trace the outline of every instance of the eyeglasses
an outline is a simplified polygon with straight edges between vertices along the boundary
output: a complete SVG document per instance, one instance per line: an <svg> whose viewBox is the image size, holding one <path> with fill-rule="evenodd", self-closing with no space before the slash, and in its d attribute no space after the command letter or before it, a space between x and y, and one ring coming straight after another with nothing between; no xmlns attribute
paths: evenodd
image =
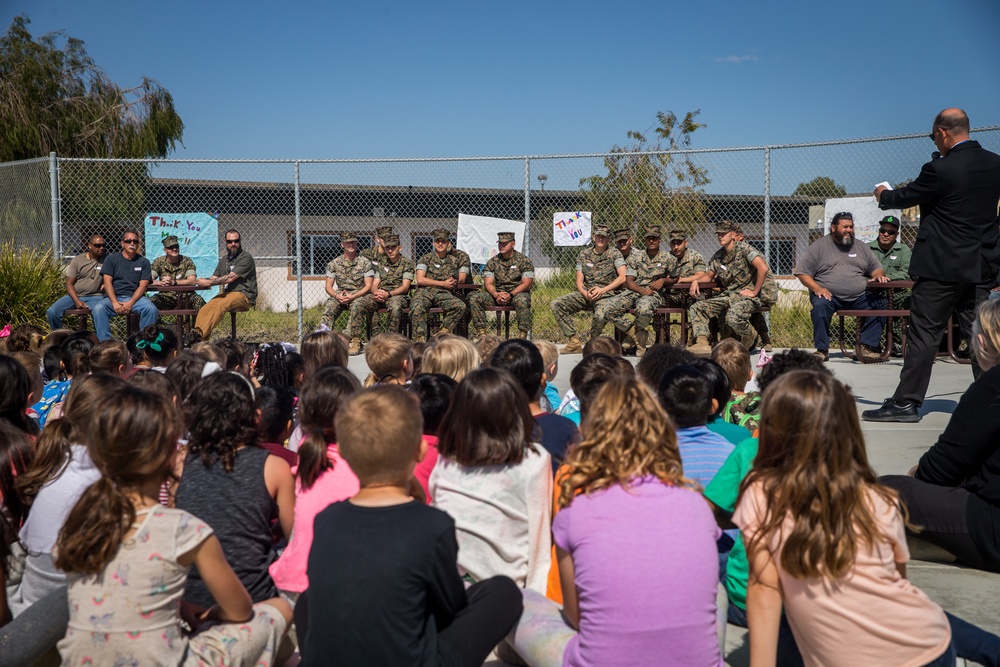
<svg viewBox="0 0 1000 667"><path fill-rule="evenodd" d="M91 243L90 245L95 248L101 248L105 247L106 244L104 243Z"/></svg>
<svg viewBox="0 0 1000 667"><path fill-rule="evenodd" d="M137 239L123 239L124 244L134 245L138 244L139 240Z"/></svg>
<svg viewBox="0 0 1000 667"><path fill-rule="evenodd" d="M175 245L166 246L164 247L168 250L178 250L179 248L179 244L173 244Z"/></svg>
<svg viewBox="0 0 1000 667"><path fill-rule="evenodd" d="M895 235L899 232L898 231L894 229L879 229L879 234L890 235Z"/></svg>
<svg viewBox="0 0 1000 667"><path fill-rule="evenodd" d="M228 238L225 242L227 245L240 244L241 241L239 239L235 240L228 240Z"/></svg>

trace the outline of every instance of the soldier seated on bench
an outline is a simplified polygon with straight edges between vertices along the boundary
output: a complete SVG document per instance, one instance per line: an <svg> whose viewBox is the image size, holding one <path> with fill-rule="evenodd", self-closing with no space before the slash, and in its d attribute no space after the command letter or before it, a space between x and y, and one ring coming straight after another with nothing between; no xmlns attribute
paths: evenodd
<svg viewBox="0 0 1000 667"><path fill-rule="evenodd" d="M866 290L869 279L885 283L889 280L878 259L867 245L855 240L853 215L849 211L834 214L829 234L811 244L796 268L795 275L809 290L812 307L811 314L814 332L815 354L825 361L829 358L829 328L834 313L840 309L863 310L873 309ZM867 317L861 326L861 353L866 359L879 359L880 340L885 317Z"/></svg>
<svg viewBox="0 0 1000 667"><path fill-rule="evenodd" d="M149 289L154 290L162 286L183 285L196 285L196 268L194 262L191 258L180 254L179 237L171 235L164 238L162 242L165 254L154 259L151 265L151 272L153 280ZM159 310L172 310L178 308L179 296L178 292L159 292L151 297L151 301L156 305ZM197 311L205 304L204 300L200 295L192 293L188 295L187 303L189 308Z"/></svg>

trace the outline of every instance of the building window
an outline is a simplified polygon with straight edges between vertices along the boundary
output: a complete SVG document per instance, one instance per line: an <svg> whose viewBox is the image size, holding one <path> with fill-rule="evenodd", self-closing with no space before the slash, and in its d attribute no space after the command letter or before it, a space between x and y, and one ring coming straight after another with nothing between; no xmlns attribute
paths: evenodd
<svg viewBox="0 0 1000 667"><path fill-rule="evenodd" d="M770 253L765 253L765 247L763 239L745 239L753 247L766 256L773 275L788 276L793 275L795 263L795 239L789 238L771 238L770 243Z"/></svg>
<svg viewBox="0 0 1000 667"><path fill-rule="evenodd" d="M342 255L343 251L340 244L341 233L302 233L303 245L302 255L303 269L302 277L325 277L327 264L334 259ZM372 236L358 234L358 251L360 252L373 246L375 241ZM290 237L291 254L294 258L298 254L296 239L293 233ZM292 271L292 276L296 276L295 265L295 259L290 264Z"/></svg>

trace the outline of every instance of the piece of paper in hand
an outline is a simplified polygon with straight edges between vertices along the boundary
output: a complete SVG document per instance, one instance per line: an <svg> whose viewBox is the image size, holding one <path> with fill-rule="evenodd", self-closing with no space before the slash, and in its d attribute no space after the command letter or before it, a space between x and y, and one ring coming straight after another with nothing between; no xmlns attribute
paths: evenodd
<svg viewBox="0 0 1000 667"><path fill-rule="evenodd" d="M879 187L884 187L889 190L893 189L891 185L886 181L884 181L879 183L874 186L873 190L878 188Z"/></svg>

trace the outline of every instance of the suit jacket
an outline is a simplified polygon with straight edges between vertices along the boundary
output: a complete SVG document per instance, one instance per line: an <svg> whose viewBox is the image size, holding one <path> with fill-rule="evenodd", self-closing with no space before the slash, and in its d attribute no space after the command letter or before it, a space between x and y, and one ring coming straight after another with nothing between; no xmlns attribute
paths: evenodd
<svg viewBox="0 0 1000 667"><path fill-rule="evenodd" d="M998 203L1000 199L1000 156L982 148L978 142L970 140L953 147L946 156L924 164L917 179L904 188L883 191L878 202L881 209L900 209L920 205L921 222L913 249L910 271L911 276L942 281L975 283L993 280L1000 265L1000 235L998 231Z"/></svg>

